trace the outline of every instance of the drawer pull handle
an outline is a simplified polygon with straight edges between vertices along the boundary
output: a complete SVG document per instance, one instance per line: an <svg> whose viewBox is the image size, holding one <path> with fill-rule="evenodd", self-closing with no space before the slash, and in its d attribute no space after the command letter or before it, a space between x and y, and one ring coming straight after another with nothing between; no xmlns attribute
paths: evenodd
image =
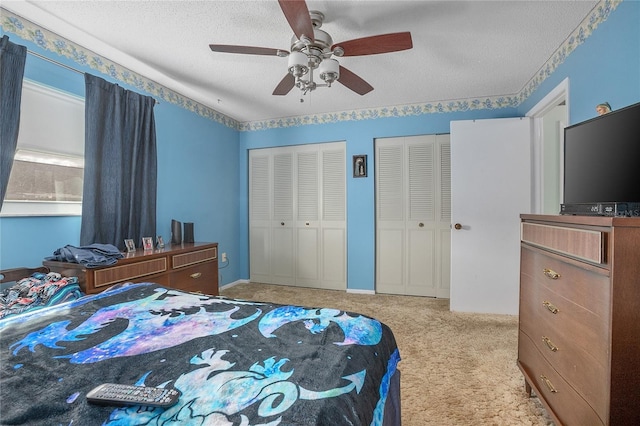
<svg viewBox="0 0 640 426"><path fill-rule="evenodd" d="M559 309L554 305L547 301L543 301L543 306L547 308L551 313L556 314L559 312Z"/></svg>
<svg viewBox="0 0 640 426"><path fill-rule="evenodd" d="M544 336L542 338L543 341L546 345L552 352L556 352L558 351L558 347L553 344L553 343L548 337Z"/></svg>
<svg viewBox="0 0 640 426"><path fill-rule="evenodd" d="M557 391L549 379L544 375L540 375L540 377L544 384L546 385L550 392L555 393L557 393Z"/></svg>
<svg viewBox="0 0 640 426"><path fill-rule="evenodd" d="M202 273L198 272L196 273L194 273L190 275L191 278L196 279L200 278L202 275Z"/></svg>
<svg viewBox="0 0 640 426"><path fill-rule="evenodd" d="M556 280L560 278L560 274L550 269L546 268L543 271L544 275L550 279Z"/></svg>

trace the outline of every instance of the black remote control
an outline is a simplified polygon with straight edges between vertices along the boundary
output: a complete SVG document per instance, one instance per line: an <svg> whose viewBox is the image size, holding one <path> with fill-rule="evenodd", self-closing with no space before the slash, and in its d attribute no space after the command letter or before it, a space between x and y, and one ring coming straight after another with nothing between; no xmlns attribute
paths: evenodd
<svg viewBox="0 0 640 426"><path fill-rule="evenodd" d="M174 389L118 384L110 383L106 383L98 386L90 391L87 395L88 402L103 405L122 405L126 406L133 405L140 405L165 408L174 405L178 400L181 394L178 390Z"/></svg>

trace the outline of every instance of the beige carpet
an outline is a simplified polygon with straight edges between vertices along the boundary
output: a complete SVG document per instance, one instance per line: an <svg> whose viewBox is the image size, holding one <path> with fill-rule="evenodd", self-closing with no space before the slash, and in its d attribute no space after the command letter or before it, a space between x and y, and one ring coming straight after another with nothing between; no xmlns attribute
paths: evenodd
<svg viewBox="0 0 640 426"><path fill-rule="evenodd" d="M318 307L327 307L356 312L374 317L389 326L394 332L402 359L399 365L401 372L402 426L445 425L553 425L538 400L525 395L523 378L516 364L518 319L514 316L458 313L449 312L448 300L406 296L354 294L343 292L251 283L232 286L221 291L221 295L234 298Z"/></svg>

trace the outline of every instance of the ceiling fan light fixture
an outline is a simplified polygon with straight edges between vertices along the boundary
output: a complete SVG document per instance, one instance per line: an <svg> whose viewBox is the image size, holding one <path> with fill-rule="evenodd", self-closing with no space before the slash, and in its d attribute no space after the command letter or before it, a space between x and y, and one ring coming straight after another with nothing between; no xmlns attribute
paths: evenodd
<svg viewBox="0 0 640 426"><path fill-rule="evenodd" d="M298 78L308 73L309 69L307 55L298 51L294 51L289 54L288 60L288 70L294 77Z"/></svg>
<svg viewBox="0 0 640 426"><path fill-rule="evenodd" d="M334 59L325 59L320 63L319 70L319 74L321 79L330 86L335 81L339 79L340 75L340 67L338 61Z"/></svg>

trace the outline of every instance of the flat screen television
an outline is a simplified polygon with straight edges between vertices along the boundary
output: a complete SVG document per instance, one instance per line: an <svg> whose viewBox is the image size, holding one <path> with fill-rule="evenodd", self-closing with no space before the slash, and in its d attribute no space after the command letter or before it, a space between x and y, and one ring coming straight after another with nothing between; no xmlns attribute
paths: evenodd
<svg viewBox="0 0 640 426"><path fill-rule="evenodd" d="M577 214L619 216L639 216L640 210L635 215L631 210L640 208L640 103L632 105L565 128L564 133L564 178L562 214ZM616 212L616 206L621 210Z"/></svg>

